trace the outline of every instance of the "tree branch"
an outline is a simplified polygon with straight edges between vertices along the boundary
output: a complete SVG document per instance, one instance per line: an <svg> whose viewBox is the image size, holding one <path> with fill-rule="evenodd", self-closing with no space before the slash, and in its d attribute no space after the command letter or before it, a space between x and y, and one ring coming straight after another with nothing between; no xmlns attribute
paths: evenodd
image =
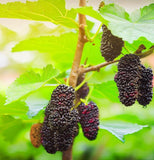
<svg viewBox="0 0 154 160"><path fill-rule="evenodd" d="M82 55L83 49L85 44L88 40L85 34L86 19L85 15L79 14L79 32L77 45L74 58L71 71L69 79L69 84L73 87L75 87L77 82L79 68ZM80 0L80 1L79 5L82 6L86 6L86 0Z"/></svg>
<svg viewBox="0 0 154 160"><path fill-rule="evenodd" d="M85 34L86 19L85 15L79 14L79 29L78 40L76 49L74 58L71 71L69 79L69 85L75 88L77 83L78 73L79 73L80 63L82 55L83 49L85 44L88 40ZM63 160L72 160L72 151L73 143L67 151L63 152L62 159ZM80 0L79 2L79 6L84 7L82 6L86 6L86 0ZM78 101L77 99L76 103Z"/></svg>
<svg viewBox="0 0 154 160"><path fill-rule="evenodd" d="M92 66L85 68L81 67L80 70L80 74L81 74L93 71L99 71L100 69L101 68L106 66L110 64L112 64L118 62L119 62L119 60L115 60L113 61L106 62L93 66Z"/></svg>
<svg viewBox="0 0 154 160"><path fill-rule="evenodd" d="M62 160L72 160L72 149L73 143L68 150L63 152L62 156Z"/></svg>

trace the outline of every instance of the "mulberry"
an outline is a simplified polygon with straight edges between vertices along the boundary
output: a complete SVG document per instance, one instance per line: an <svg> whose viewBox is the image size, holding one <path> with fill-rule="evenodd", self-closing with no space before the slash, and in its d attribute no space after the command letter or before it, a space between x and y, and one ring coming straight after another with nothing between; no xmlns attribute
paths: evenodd
<svg viewBox="0 0 154 160"><path fill-rule="evenodd" d="M139 88L138 82L141 76L140 73L141 69L140 64L140 60L138 56L137 55L129 54L130 55L126 55L120 59L118 66L118 73L115 75L114 80L116 82L119 92L119 98L123 105L124 104L126 106L130 106L134 104L138 96L138 86Z"/></svg>
<svg viewBox="0 0 154 160"><path fill-rule="evenodd" d="M151 69L149 68L146 69L142 64L141 66L142 68L141 77L139 81L139 95L137 100L139 103L140 104L144 106L148 105L151 102L153 94L152 89L153 74Z"/></svg>
<svg viewBox="0 0 154 160"><path fill-rule="evenodd" d="M89 140L93 140L97 138L96 137L98 132L99 127L98 129L99 123L99 111L97 106L94 102L90 101L88 105L86 105L83 103L81 103L78 107L79 115L80 117L80 121L85 138L86 136Z"/></svg>
<svg viewBox="0 0 154 160"><path fill-rule="evenodd" d="M41 145L41 134L42 124L40 123L36 123L38 124L33 124L31 128L30 135L31 142L34 147L37 148Z"/></svg>
<svg viewBox="0 0 154 160"><path fill-rule="evenodd" d="M81 98L85 99L84 98L88 95L89 91L88 83L86 83L88 82L84 83L82 87L77 91L77 97L80 99ZM81 83L83 83L81 82L85 79L85 75L84 74L80 76L79 76L77 81L77 85L79 85Z"/></svg>
<svg viewBox="0 0 154 160"><path fill-rule="evenodd" d="M132 74L128 72L118 72L118 74L116 76L115 81L117 85L119 92L119 96L120 102L126 106L130 106L134 104L137 98L138 94L138 83L139 77L134 77L134 74Z"/></svg>
<svg viewBox="0 0 154 160"><path fill-rule="evenodd" d="M41 132L41 142L43 146L46 150L47 152L52 154L56 153L57 149L57 147L54 139L55 131L51 130L51 129L48 123L48 121L45 117L45 120L44 120Z"/></svg>
<svg viewBox="0 0 154 160"><path fill-rule="evenodd" d="M126 54L125 56L121 58L118 64L118 71L129 71L127 72L133 71L134 73L135 70L139 70L140 66L140 60L139 56L132 54Z"/></svg>
<svg viewBox="0 0 154 160"><path fill-rule="evenodd" d="M53 91L51 98L51 102L50 100L49 107L50 105L50 104L54 106L54 107L65 106L66 106L70 109L72 107L74 99L75 99L75 91L73 87L64 85L64 84L60 85Z"/></svg>
<svg viewBox="0 0 154 160"><path fill-rule="evenodd" d="M42 144L46 150L46 151L50 153L54 153L57 151L64 151L68 149L69 147L73 142L73 140L78 133L78 127L77 123L79 122L79 117L78 112L76 109L70 110L73 106L73 102L75 98L74 88L63 85L59 85L53 92L51 96L51 99L45 110L45 117L43 125L41 134Z"/></svg>
<svg viewBox="0 0 154 160"><path fill-rule="evenodd" d="M124 46L124 42L121 38L114 36L108 28L104 25L102 26L103 30L103 33L101 43L101 53L103 57L104 57L106 61L111 61L113 60L121 54L122 48Z"/></svg>

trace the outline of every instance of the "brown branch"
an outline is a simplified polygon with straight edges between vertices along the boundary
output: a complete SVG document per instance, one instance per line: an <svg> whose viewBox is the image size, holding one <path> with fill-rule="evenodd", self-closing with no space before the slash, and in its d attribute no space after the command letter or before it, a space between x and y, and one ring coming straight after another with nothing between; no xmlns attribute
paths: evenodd
<svg viewBox="0 0 154 160"><path fill-rule="evenodd" d="M83 49L85 44L88 40L85 34L86 19L85 15L79 14L79 29L78 40L76 49L74 58L71 71L69 79L69 85L75 88L76 86L78 76L80 65L80 63L82 55ZM64 152L63 151L62 160L72 160L72 151L73 143L68 150ZM82 6L86 6L86 0L80 0L79 5L79 6L84 7ZM76 103L78 101L77 99Z"/></svg>
<svg viewBox="0 0 154 160"><path fill-rule="evenodd" d="M68 150L63 152L62 156L62 160L72 160L72 149L73 143Z"/></svg>
<svg viewBox="0 0 154 160"><path fill-rule="evenodd" d="M85 15L79 14L79 32L77 45L74 58L71 71L69 79L69 84L74 87L76 86L78 75L79 68L81 59L84 46L84 45L88 40L85 34L85 31L86 19ZM86 0L80 0L80 1L79 5L82 6L86 6Z"/></svg>
<svg viewBox="0 0 154 160"><path fill-rule="evenodd" d="M106 66L110 64L112 64L120 61L118 60L114 60L116 61L111 61L102 63L94 66L92 66L85 68L81 67L80 70L80 74L81 74L93 71L99 71L100 69L101 68Z"/></svg>

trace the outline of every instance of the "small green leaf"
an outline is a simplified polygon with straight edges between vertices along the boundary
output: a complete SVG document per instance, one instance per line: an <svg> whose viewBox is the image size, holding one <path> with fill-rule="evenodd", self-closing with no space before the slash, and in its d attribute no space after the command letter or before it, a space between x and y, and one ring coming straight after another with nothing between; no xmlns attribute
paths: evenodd
<svg viewBox="0 0 154 160"><path fill-rule="evenodd" d="M118 92L118 90L114 81L107 81L109 82L104 82L100 84L94 84L94 89L92 93L92 97L101 98L99 99L104 98L109 99L111 101L117 103L119 103Z"/></svg>
<svg viewBox="0 0 154 160"><path fill-rule="evenodd" d="M117 36L123 38L123 40L127 41L130 43L142 36L142 37L146 37L149 41L154 42L154 34L153 30L154 26L154 4L151 4L142 8L137 10L131 14L130 15L121 7L115 4L108 4L110 5L105 5L104 7L100 9L100 13L101 13L103 17L109 21L108 26L112 33Z"/></svg>
<svg viewBox="0 0 154 160"><path fill-rule="evenodd" d="M8 141L12 142L18 135L22 130L24 127L22 121L19 119L15 119L12 117L7 115L3 115L1 116L0 117L0 134L4 137L6 141Z"/></svg>
<svg viewBox="0 0 154 160"><path fill-rule="evenodd" d="M104 122L102 121L100 125L100 128L103 129L104 129L110 132L115 136L121 141L124 143L125 142L124 137L125 135L132 134L139 131L145 127L149 127L146 125L140 125L127 122L119 121L104 121Z"/></svg>
<svg viewBox="0 0 154 160"><path fill-rule="evenodd" d="M30 71L25 73L15 80L9 87L6 92L7 98L6 102L7 104L17 100L23 97L28 95L30 93L40 88L53 78L57 76L59 74L58 70L54 68L50 65L47 65L46 67L41 70L40 69L40 74L33 71Z"/></svg>

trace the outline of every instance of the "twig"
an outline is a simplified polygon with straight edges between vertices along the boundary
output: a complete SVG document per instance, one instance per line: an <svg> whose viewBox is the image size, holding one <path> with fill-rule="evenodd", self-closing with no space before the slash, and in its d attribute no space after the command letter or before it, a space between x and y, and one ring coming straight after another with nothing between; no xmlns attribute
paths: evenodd
<svg viewBox="0 0 154 160"><path fill-rule="evenodd" d="M154 47L150 48L149 50L138 54L139 53L134 53L137 55L141 58L143 58L149 56L149 55L154 53Z"/></svg>
<svg viewBox="0 0 154 160"><path fill-rule="evenodd" d="M105 62L97 65L85 68L81 67L83 68L80 68L80 74L86 73L92 71L99 71L100 69L101 68L106 66L110 64L112 64L118 62L119 62L119 60L115 60L113 61Z"/></svg>

